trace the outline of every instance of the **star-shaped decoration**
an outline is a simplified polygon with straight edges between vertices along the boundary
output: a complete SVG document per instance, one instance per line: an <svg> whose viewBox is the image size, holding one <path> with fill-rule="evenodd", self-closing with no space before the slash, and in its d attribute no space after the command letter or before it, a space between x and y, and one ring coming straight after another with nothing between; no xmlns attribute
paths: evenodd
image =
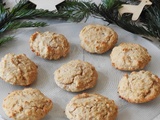
<svg viewBox="0 0 160 120"><path fill-rule="evenodd" d="M56 7L55 6L60 3L64 1L65 0L29 0L38 6L35 8L40 9L50 10L51 11L56 9Z"/></svg>

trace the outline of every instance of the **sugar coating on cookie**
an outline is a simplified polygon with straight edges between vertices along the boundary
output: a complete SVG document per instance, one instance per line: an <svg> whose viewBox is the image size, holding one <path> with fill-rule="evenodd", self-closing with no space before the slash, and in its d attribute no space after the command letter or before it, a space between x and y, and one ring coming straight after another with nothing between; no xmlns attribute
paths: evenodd
<svg viewBox="0 0 160 120"><path fill-rule="evenodd" d="M1 60L0 65L0 78L6 82L11 83L9 84L17 85L26 86L31 84L36 80L38 72L38 68L36 64L32 61L24 54L19 54L19 55L8 53L10 54L6 54Z"/></svg>
<svg viewBox="0 0 160 120"><path fill-rule="evenodd" d="M17 90L10 93L3 101L3 110L5 111L6 115L13 119L18 120L39 120L45 117L48 112L52 109L53 105L52 101L42 93L39 90L30 88L27 88L23 90Z"/></svg>
<svg viewBox="0 0 160 120"><path fill-rule="evenodd" d="M66 107L65 112L66 115L69 120L93 120L91 119L98 120L115 120L117 116L118 111L118 107L117 106L113 100L109 100L109 99L99 94L92 94L82 93L84 94L80 94L72 98L70 102L68 103Z"/></svg>
<svg viewBox="0 0 160 120"><path fill-rule="evenodd" d="M60 59L62 57L66 57L69 52L70 48L69 42L68 41L64 35L52 32L47 31L43 33L37 32L35 32L30 38L30 47L31 49L36 55L41 57L45 59L54 60Z"/></svg>
<svg viewBox="0 0 160 120"><path fill-rule="evenodd" d="M150 101L156 98L160 93L160 79L155 75L148 71L145 71L144 70L137 72L133 72L130 74L125 74L121 80L120 81L118 87L118 92L119 96L129 102L134 103L142 103Z"/></svg>
<svg viewBox="0 0 160 120"><path fill-rule="evenodd" d="M79 60L73 60L63 65L58 69L54 72L54 78L57 85L63 89L72 92L78 92L94 87L96 84L98 76L98 74L94 66L87 62L86 62Z"/></svg>
<svg viewBox="0 0 160 120"><path fill-rule="evenodd" d="M118 36L116 32L112 29L109 27L97 24L92 24L85 26L80 32L79 36L81 41L81 47L87 51L91 53L95 53L100 54L107 52L110 49L114 47L117 42L118 38Z"/></svg>
<svg viewBox="0 0 160 120"><path fill-rule="evenodd" d="M130 71L143 69L151 60L151 57L146 48L145 48L138 44L132 43L122 43L118 46L113 48L111 53L110 56L111 61L112 65L113 66L118 69L121 70Z"/></svg>

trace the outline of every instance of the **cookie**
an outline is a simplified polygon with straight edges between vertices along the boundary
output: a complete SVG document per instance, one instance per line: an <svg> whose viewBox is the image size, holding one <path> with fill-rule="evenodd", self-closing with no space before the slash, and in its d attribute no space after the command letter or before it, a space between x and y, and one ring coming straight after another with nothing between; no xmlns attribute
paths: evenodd
<svg viewBox="0 0 160 120"><path fill-rule="evenodd" d="M32 61L24 54L19 54L19 55L8 53L10 54L6 54L2 59L0 63L0 78L4 80L4 81L14 85L18 85L25 86L32 84L36 79L37 78L38 70L37 70L38 68L36 64Z"/></svg>
<svg viewBox="0 0 160 120"><path fill-rule="evenodd" d="M68 41L64 35L52 32L47 31L47 32L42 33L38 32L35 32L30 38L30 47L31 49L36 55L41 57L45 59L54 60L60 59L62 57L66 57L69 52L70 48L69 42Z"/></svg>
<svg viewBox="0 0 160 120"><path fill-rule="evenodd" d="M120 81L118 86L118 90L119 96L129 102L134 103L142 103L150 101L154 99L159 95L160 91L160 79L155 75L148 71L140 70L142 71L137 72L133 72L130 74L125 74L121 80Z"/></svg>
<svg viewBox="0 0 160 120"><path fill-rule="evenodd" d="M79 92L93 87L97 84L96 83L98 76L98 74L94 66L87 62L86 62L79 60L73 60L63 65L58 69L54 72L54 78L57 85L63 89L67 91L74 92Z"/></svg>
<svg viewBox="0 0 160 120"><path fill-rule="evenodd" d="M81 47L85 50L91 53L94 53L101 54L106 52L112 48L113 48L116 43L117 43L118 37L117 33L112 29L109 27L97 24L92 24L85 26L80 32L79 36L81 41Z"/></svg>
<svg viewBox="0 0 160 120"><path fill-rule="evenodd" d="M146 48L145 48L138 44L132 43L122 43L118 46L113 48L111 53L110 56L111 61L112 65L113 66L118 69L120 70L129 71L140 70L144 68L151 60L151 57Z"/></svg>
<svg viewBox="0 0 160 120"><path fill-rule="evenodd" d="M10 93L3 101L3 110L5 111L6 115L15 120L39 120L45 117L48 112L52 109L53 105L52 101L42 93L39 90L30 88L27 88L23 90L17 90Z"/></svg>
<svg viewBox="0 0 160 120"><path fill-rule="evenodd" d="M114 102L113 100L109 100L109 99L101 95L97 94L92 94L82 93L84 94L80 94L72 98L70 102L68 103L66 107L65 112L66 115L69 120L102 120L115 120L117 116L118 111L118 107L117 106Z"/></svg>

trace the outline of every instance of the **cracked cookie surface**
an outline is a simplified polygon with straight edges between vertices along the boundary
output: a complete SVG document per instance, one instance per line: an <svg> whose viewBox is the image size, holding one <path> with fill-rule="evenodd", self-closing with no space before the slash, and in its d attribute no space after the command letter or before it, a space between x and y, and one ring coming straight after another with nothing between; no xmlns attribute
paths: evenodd
<svg viewBox="0 0 160 120"><path fill-rule="evenodd" d="M36 79L37 78L38 70L37 70L38 68L36 64L28 58L25 54L21 54L17 55L16 54L12 54L8 53L10 54L6 54L2 59L0 63L0 76L4 81L14 85L18 85L25 86L32 84Z"/></svg>
<svg viewBox="0 0 160 120"><path fill-rule="evenodd" d="M81 47L87 51L91 53L95 53L100 54L107 52L109 49L113 48L116 43L117 43L118 37L117 33L112 29L109 27L97 24L92 24L85 26L80 32L79 36L81 41Z"/></svg>
<svg viewBox="0 0 160 120"><path fill-rule="evenodd" d="M46 114L52 109L53 105L52 101L48 98L42 93L39 90L30 88L27 88L23 90L17 90L15 91L10 93L3 101L3 105L2 105L5 112L9 117L15 120L39 120L45 117Z"/></svg>
<svg viewBox="0 0 160 120"><path fill-rule="evenodd" d="M133 72L130 74L125 74L120 81L118 87L118 92L119 96L129 102L134 103L142 103L150 101L156 98L160 93L160 79L155 75L148 71L145 71L144 70L137 72Z"/></svg>
<svg viewBox="0 0 160 120"><path fill-rule="evenodd" d="M68 41L64 35L52 32L47 31L43 33L37 32L35 32L30 38L30 47L33 52L38 56L40 56L45 59L54 60L60 59L62 57L66 57L69 52L70 48L69 42Z"/></svg>
<svg viewBox="0 0 160 120"><path fill-rule="evenodd" d="M71 92L78 92L94 87L96 84L98 76L98 74L94 66L87 62L86 62L79 60L73 60L63 65L58 69L54 72L54 78L57 85L63 89L64 89Z"/></svg>
<svg viewBox="0 0 160 120"><path fill-rule="evenodd" d="M109 100L109 99L101 95L97 94L92 94L82 93L72 98L70 102L68 103L66 107L65 112L66 115L69 120L115 120L117 116L118 111L118 107L117 106L114 102L113 100Z"/></svg>
<svg viewBox="0 0 160 120"><path fill-rule="evenodd" d="M113 66L118 69L121 70L130 71L143 69L151 60L151 57L148 52L147 49L138 44L132 43L121 43L120 45L113 48L111 53L110 56L111 61L112 65Z"/></svg>

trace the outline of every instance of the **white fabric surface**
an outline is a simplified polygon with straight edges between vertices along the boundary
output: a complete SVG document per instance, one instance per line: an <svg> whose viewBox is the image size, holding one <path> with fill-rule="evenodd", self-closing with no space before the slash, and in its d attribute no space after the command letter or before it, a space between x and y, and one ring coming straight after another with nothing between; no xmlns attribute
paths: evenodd
<svg viewBox="0 0 160 120"><path fill-rule="evenodd" d="M53 72L63 64L71 60L76 59L80 59L89 62L95 66L97 70L99 75L97 85L92 89L83 91L89 93L98 93L107 97L114 100L119 107L119 111L118 115L117 120L160 120L160 116L158 116L160 113L160 97L159 97L152 101L147 103L141 104L131 104L119 98L117 92L117 88L118 82L122 76L126 72L119 71L112 67L109 56L111 51L101 55L90 54L83 50L80 46L80 41L78 35L83 26L90 23L97 23L106 24L106 23L96 19L91 18L86 24L80 23L79 24L73 23L53 24L58 22L56 21L48 21L50 26L42 28L32 28L22 29L9 33L15 35L15 40L12 41L0 47L0 60L6 53L14 53L19 54L24 53L32 60L38 65L38 77L35 83L28 87L36 88L40 90L47 96L53 100L54 106L52 110L49 113L43 120L67 120L67 119L64 113L65 107L72 97L79 93L72 93L64 91L55 84L54 79ZM67 38L71 46L71 50L69 56L56 61L45 60L39 57L35 56L35 54L30 50L28 41L31 34L37 30L40 31L53 31L64 34ZM119 34L119 39L117 45L123 42L129 42L136 43L140 44L146 48L147 48L152 57L152 59L148 66L144 69L151 71L156 74L160 77L160 55L159 57L160 50L154 45L150 42L136 35L127 32L115 26L110 26ZM1 91L0 98L0 104L2 104L3 98L7 96L10 92L14 90L23 89L24 87L10 85L10 84L6 83L0 79L0 86L1 84L0 91ZM0 113L5 119L10 120L5 114L0 106ZM12 7L13 0L8 0L8 1ZM40 3L43 0L39 0Z"/></svg>
<svg viewBox="0 0 160 120"><path fill-rule="evenodd" d="M36 88L40 90L47 96L53 100L54 107L48 115L43 119L46 120L62 120L67 120L67 119L64 113L65 107L72 97L79 93L72 93L64 91L55 84L54 79L53 72L62 65L67 62L74 59L78 59L90 62L92 64L96 67L99 75L97 85L92 89L83 91L89 93L98 93L107 97L111 99L116 100L115 101L119 108L119 112L117 120L151 120L160 113L159 109L160 107L160 97L150 102L143 104L131 104L126 102L118 97L117 90L118 81L120 80L122 76L125 72L117 70L111 66L110 58L109 56L111 51L101 55L91 54L83 50L80 46L80 41L78 36L80 31L86 24L80 23L79 24L73 23L65 23L61 24L57 24L42 28L24 29L19 30L14 33L16 39L0 47L1 54L0 55L1 59L5 54L10 53L14 53L19 54L24 53L32 60L38 65L38 77L35 83L28 87ZM71 46L71 50L69 55L65 58L59 59L61 60L53 61L45 60L39 57L35 56L35 54L30 50L29 45L29 36L36 31L52 31L64 34L67 38ZM152 59L148 66L144 69L151 71L155 74L160 75L160 69L159 71L160 65L160 56L158 56L160 50L148 41L141 38L135 35L129 33L115 26L110 26L119 34L119 39L117 45L123 42L129 42L136 43L140 44L146 48L147 48L152 57ZM1 80L0 83L1 84L0 91L1 91L0 98L0 105L4 97L6 97L9 92L19 89L23 89L25 87L15 86L11 85ZM1 107L0 108L0 114L7 119L8 119Z"/></svg>

